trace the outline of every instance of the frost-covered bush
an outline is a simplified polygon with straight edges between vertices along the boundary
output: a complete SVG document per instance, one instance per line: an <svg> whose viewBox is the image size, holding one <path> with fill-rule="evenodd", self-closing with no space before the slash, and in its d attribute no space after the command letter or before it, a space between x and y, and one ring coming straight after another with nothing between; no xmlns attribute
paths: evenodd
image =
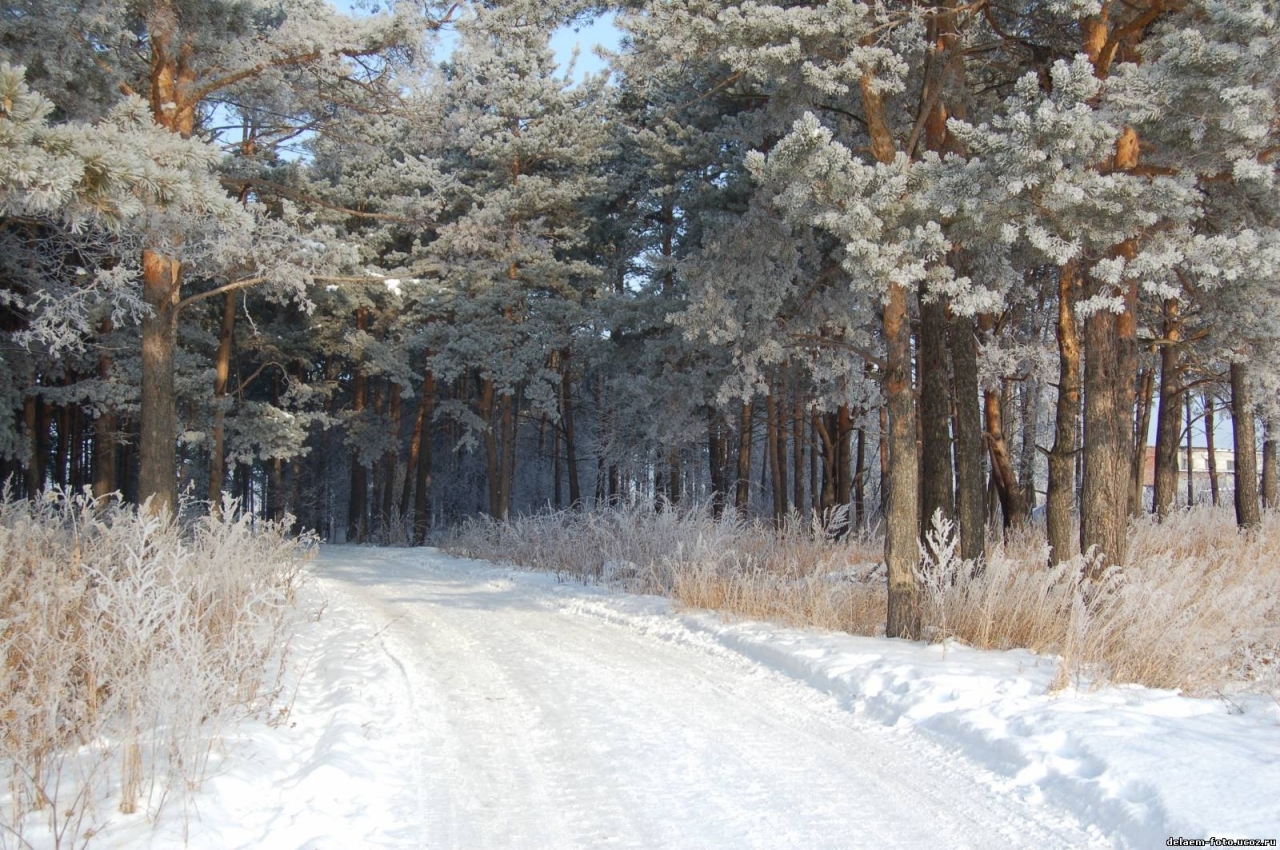
<svg viewBox="0 0 1280 850"><path fill-rule="evenodd" d="M1258 533L1240 533L1231 512L1206 507L1175 514L1161 523L1152 518L1137 519L1130 528L1130 561L1122 568L1112 567L1097 575L1082 556L1049 568L1046 544L1039 529L1027 528L1004 543L994 543L981 570L955 556L951 523L936 518L923 546L921 576L927 614L936 638L954 637L974 647L999 649L1020 648L1063 656L1061 683L1081 675L1095 682L1125 682L1204 693L1230 686L1277 691L1280 680L1280 516L1268 512Z"/></svg>
<svg viewBox="0 0 1280 850"><path fill-rule="evenodd" d="M229 510L186 527L118 502L96 502L89 496L52 492L37 502L0 498L0 767L8 781L0 821L0 847L15 838L24 847L35 834L57 846L76 845L115 807L127 814L142 806L151 815L170 797L182 797L199 786L214 742L232 721L263 709L271 699L289 641L291 608L307 546L288 536L286 524L258 524Z"/></svg>

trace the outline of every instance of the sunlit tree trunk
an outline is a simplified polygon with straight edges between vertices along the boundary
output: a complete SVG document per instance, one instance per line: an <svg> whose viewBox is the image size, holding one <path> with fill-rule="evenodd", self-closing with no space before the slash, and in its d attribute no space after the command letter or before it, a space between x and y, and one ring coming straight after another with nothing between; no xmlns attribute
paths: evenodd
<svg viewBox="0 0 1280 850"><path fill-rule="evenodd" d="M1080 431L1081 355L1079 338L1074 309L1079 287L1078 268L1072 261L1059 269L1058 310L1056 333L1059 356L1058 390L1055 411L1054 442L1048 456L1048 481L1046 499L1046 527L1051 564L1058 564L1074 556L1078 549L1078 528L1072 518L1075 495L1075 470Z"/></svg>

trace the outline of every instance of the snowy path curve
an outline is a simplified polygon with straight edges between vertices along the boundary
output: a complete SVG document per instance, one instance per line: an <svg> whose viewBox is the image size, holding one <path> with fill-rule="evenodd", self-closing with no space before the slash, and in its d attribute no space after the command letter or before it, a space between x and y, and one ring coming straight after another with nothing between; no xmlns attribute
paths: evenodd
<svg viewBox="0 0 1280 850"><path fill-rule="evenodd" d="M604 607L581 598L587 591L513 579L509 572L427 551L328 549L313 568L325 593L375 622L379 644L397 671L410 709L392 732L400 779L385 812L397 820L397 845L439 848L638 848L1085 847L1099 842L1070 816L1002 789L997 776L909 732L890 729L840 709L834 699L719 647L664 639L598 613Z"/></svg>

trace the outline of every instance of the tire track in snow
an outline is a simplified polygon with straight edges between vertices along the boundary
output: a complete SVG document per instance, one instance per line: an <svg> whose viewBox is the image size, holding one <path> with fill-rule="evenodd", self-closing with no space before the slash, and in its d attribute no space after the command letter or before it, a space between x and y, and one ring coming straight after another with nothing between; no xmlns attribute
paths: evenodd
<svg viewBox="0 0 1280 850"><path fill-rule="evenodd" d="M838 707L834 699L729 651L662 634L647 634L624 617L583 616L606 601L567 607L539 582L504 578L508 573L427 552L330 548L317 566L331 592L341 593L379 622L391 621L382 644L405 674L421 753L411 755L422 770L418 817L430 848L520 847L861 847L872 843L893 847L1077 847L1097 843L1068 817L999 791L991 774L917 737L869 723Z"/></svg>

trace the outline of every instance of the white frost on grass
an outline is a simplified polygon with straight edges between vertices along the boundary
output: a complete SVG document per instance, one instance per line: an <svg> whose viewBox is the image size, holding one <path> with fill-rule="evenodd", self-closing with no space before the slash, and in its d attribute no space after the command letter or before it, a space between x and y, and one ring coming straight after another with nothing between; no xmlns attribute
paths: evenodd
<svg viewBox="0 0 1280 850"><path fill-rule="evenodd" d="M209 775L189 812L167 807L156 824L139 817L118 816L88 844L90 848L190 848L194 850L344 850L364 848L423 846L414 812L412 762L404 757L411 749L404 737L416 722L403 676L381 645L383 624L373 623L318 580L308 585L302 607L312 613L294 640L291 667L274 717L243 723L212 757Z"/></svg>

